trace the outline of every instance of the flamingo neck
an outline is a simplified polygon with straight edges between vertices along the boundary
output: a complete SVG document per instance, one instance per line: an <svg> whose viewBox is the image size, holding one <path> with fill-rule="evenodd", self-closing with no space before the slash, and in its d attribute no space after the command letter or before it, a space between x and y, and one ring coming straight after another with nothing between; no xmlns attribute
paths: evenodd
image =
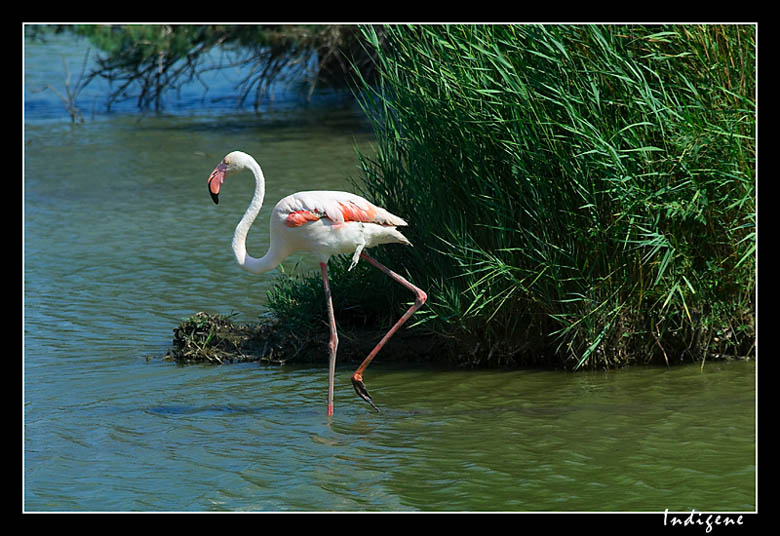
<svg viewBox="0 0 780 536"><path fill-rule="evenodd" d="M254 159L250 158L246 165L254 175L256 182L254 195L246 211L236 227L232 242L232 247L236 260L241 267L252 273L263 273L271 270L280 264L284 257L278 254L278 248L271 234L271 243L266 254L260 258L255 258L248 254L246 248L246 238L250 228L259 213L263 203L265 192L265 181L261 168Z"/></svg>

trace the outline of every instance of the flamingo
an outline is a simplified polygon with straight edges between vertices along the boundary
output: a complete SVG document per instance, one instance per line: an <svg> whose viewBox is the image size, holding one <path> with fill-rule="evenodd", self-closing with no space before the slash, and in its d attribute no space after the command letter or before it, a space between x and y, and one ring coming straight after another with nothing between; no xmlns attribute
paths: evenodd
<svg viewBox="0 0 780 536"><path fill-rule="evenodd" d="M325 294L330 332L327 416L333 416L334 382L338 337L328 276L328 261L332 255L352 254L349 270L362 258L414 293L415 301L398 321L394 324L352 374L351 381L356 393L379 412L363 381L363 372L392 335L428 300L426 293L367 254L364 249L390 243L398 243L411 246L409 241L396 227L408 225L403 219L355 194L338 191L310 191L294 193L280 200L270 214L270 243L267 252L260 258L251 257L246 251L246 236L262 206L265 194L265 178L257 161L250 155L240 151L233 151L224 157L208 178L208 190L215 205L219 202L218 194L227 176L245 169L252 171L256 182L254 195L242 218L236 226L232 241L232 249L238 264L251 273L259 274L272 270L294 251L310 252L319 262Z"/></svg>

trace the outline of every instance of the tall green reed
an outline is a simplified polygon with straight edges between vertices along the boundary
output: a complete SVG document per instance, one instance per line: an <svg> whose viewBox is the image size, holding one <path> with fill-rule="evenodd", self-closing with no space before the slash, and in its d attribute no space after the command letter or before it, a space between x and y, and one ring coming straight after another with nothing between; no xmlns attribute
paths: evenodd
<svg viewBox="0 0 780 536"><path fill-rule="evenodd" d="M380 83L365 87L360 102L373 123L378 145L376 154L362 156L362 193L410 222L407 234L415 248L378 248L376 255L389 265L406 268L413 281L429 291L428 306L416 314L418 325L459 342L464 354L485 362L552 363L569 367L606 366L637 361L701 358L718 353L747 353L752 342L755 277L755 28L751 26L513 26L437 25L364 28L366 42L377 51ZM368 270L363 284L376 289L365 305L387 320L410 298Z"/></svg>

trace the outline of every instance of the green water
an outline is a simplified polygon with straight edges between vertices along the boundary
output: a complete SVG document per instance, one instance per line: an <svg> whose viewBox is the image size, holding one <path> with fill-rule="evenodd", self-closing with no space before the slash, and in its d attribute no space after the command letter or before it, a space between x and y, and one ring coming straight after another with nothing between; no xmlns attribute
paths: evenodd
<svg viewBox="0 0 780 536"><path fill-rule="evenodd" d="M255 114L197 109L154 118L130 114L102 115L73 127L66 116L26 109L24 169L24 508L28 511L394 510L495 511L657 511L754 510L756 506L755 362L710 362L693 366L596 372L450 370L388 365L389 356L379 356L364 378L382 413L376 414L353 394L348 366L337 370L336 415L325 418L326 351L320 367L244 365L182 367L161 360L179 320L199 310L236 314L248 321L261 314L275 271L258 277L244 272L233 261L229 238L253 191L250 175L237 176L223 187L219 207L212 204L205 185L209 173L227 152L239 148L256 156L267 177L267 204L249 235L248 250L256 256L267 248L267 217L276 200L297 190L350 188L348 177L359 176L354 145L369 146L370 131L354 106L299 106ZM314 269L314 260L304 257L286 262L287 269Z"/></svg>

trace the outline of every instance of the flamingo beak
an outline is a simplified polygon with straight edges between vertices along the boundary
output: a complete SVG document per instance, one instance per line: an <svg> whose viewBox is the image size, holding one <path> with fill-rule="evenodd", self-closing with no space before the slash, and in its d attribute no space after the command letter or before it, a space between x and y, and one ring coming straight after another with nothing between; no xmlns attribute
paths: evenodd
<svg viewBox="0 0 780 536"><path fill-rule="evenodd" d="M208 187L211 197L215 204L219 203L218 195L221 187L225 179L227 166L224 162L221 162L210 175L208 179Z"/></svg>

